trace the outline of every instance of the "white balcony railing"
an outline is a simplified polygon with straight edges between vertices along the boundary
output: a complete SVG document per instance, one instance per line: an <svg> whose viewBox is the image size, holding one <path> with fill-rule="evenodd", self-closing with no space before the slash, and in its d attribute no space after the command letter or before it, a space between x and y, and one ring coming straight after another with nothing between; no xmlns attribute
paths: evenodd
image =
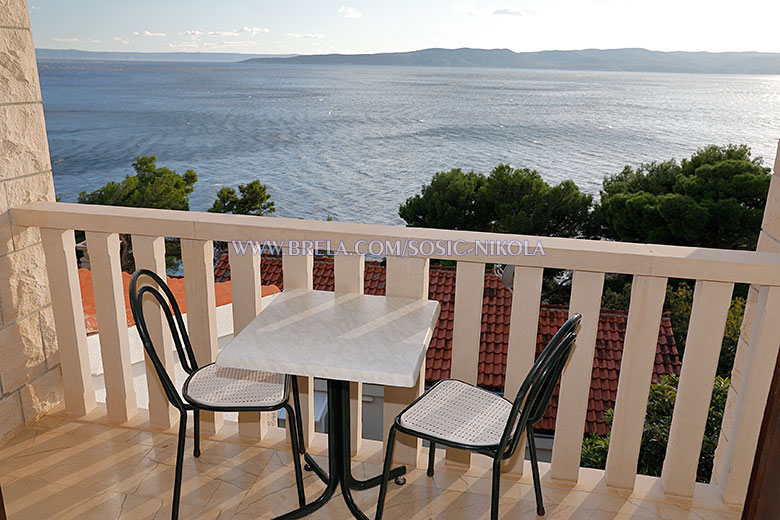
<svg viewBox="0 0 780 520"><path fill-rule="evenodd" d="M553 238L546 238L289 219L41 202L11 210L14 226L40 226L50 283L68 411L81 416L95 407L75 254L74 230L86 230L94 286L109 418L124 423L136 414L120 266L118 232L132 235L136 265L165 273L164 237L181 237L189 327L196 355L201 363L212 361L217 352L212 240L327 241L354 253L357 241L461 241L459 251L474 247L476 241L516 239L542 243L545 255L519 256L481 250L468 256L439 255L435 258L457 261L457 267L451 377L476 383L485 263L515 264L516 270L506 374L506 394L513 396L534 360L543 268L574 270L570 310L584 315L576 349L562 376L550 474L552 480L577 482L602 292L605 272L634 275L611 440L603 479L609 487L633 489L667 278L696 279L694 301L665 463L659 485L669 496L690 497L702 486L735 504L744 499L772 370L757 370L739 380L739 395L731 391L727 408L748 407L725 436L729 446L717 451L718 484L695 484L696 472L724 328L734 283L747 283L762 287L755 316L746 348L754 366L774 366L780 334L780 254ZM259 257L231 252L234 329L236 333L261 310ZM387 256L387 295L427 298L429 259L419 256ZM334 258L336 291L363 291L363 257L338 255ZM283 255L284 288L312 288L313 255L289 255ZM422 392L423 377L414 388L385 388L384 431L396 414ZM174 418L155 376L148 378L150 423L165 429ZM240 435L261 440L273 423L249 414L239 416ZM312 380L300 378L307 443L314 437ZM396 450L398 462L417 464L421 443L406 437ZM353 449L359 449L361 388L353 384ZM164 340L162 319L149 327L158 337L161 360L172 368L172 345ZM206 433L220 428L220 415L202 416ZM447 456L450 462L469 465L468 454L451 452ZM522 473L523 465L509 461L507 472Z"/></svg>

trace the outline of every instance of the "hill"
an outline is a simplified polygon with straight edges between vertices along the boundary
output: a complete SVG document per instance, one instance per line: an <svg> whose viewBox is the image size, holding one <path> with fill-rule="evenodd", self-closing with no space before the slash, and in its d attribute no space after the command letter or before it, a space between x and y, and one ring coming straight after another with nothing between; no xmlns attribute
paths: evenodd
<svg viewBox="0 0 780 520"><path fill-rule="evenodd" d="M57 49L36 49L36 55L38 59L49 60L85 60L108 61L150 61L205 62L236 62L252 58L271 58L278 57L287 58L295 55L248 54L236 53L173 52L105 52L85 51L70 49L65 50Z"/></svg>
<svg viewBox="0 0 780 520"><path fill-rule="evenodd" d="M445 67L476 67L581 70L740 74L780 74L780 54L752 52L731 52L721 53L699 52L664 52L635 48L603 50L595 49L564 51L516 52L506 49L473 49L469 48L453 49L433 48L415 51L394 53L302 55L284 58L255 57L243 62L257 64L268 63L338 65L432 66Z"/></svg>

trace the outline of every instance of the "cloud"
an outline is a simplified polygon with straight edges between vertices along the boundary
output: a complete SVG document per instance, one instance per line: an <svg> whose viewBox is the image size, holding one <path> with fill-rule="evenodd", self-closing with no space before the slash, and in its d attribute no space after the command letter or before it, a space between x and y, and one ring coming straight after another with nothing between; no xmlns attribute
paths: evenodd
<svg viewBox="0 0 780 520"><path fill-rule="evenodd" d="M254 35L261 33L268 33L269 29L268 28L260 27L248 27L246 26L241 29L241 32L248 33Z"/></svg>
<svg viewBox="0 0 780 520"><path fill-rule="evenodd" d="M238 36L241 34L240 33L233 31L211 31L207 33L209 36L228 37L234 36Z"/></svg>
<svg viewBox="0 0 780 520"><path fill-rule="evenodd" d="M89 37L88 42L93 44L100 43L100 40L99 40L92 38L90 38Z"/></svg>
<svg viewBox="0 0 780 520"><path fill-rule="evenodd" d="M482 17L493 16L535 16L536 12L526 9L520 9L500 8L501 3L494 3L490 7L481 2L469 1L465 1L454 5L453 9L456 13L465 15Z"/></svg>
<svg viewBox="0 0 780 520"><path fill-rule="evenodd" d="M270 32L268 28L262 27L253 27L243 26L245 27L230 31L221 31L217 30L213 31L208 31L196 29L185 31L179 34L187 36L194 40L200 40L203 36L214 37L236 37L244 34L248 34L254 36L258 34Z"/></svg>
<svg viewBox="0 0 780 520"><path fill-rule="evenodd" d="M338 12L342 14L347 18L352 19L358 19L362 18L362 13L358 10L349 6L343 5L339 7Z"/></svg>
<svg viewBox="0 0 780 520"><path fill-rule="evenodd" d="M131 40L125 38L117 37L113 37L112 40L127 45L131 43Z"/></svg>
<svg viewBox="0 0 780 520"><path fill-rule="evenodd" d="M223 41L221 42L212 43L208 42L204 43L204 46L209 47L221 47L225 48L238 47L249 47L258 45L258 42L252 41Z"/></svg>
<svg viewBox="0 0 780 520"><path fill-rule="evenodd" d="M137 36L154 37L163 37L168 36L164 33L156 33L146 30L142 32L135 31L137 32L133 32L133 35Z"/></svg>
<svg viewBox="0 0 780 520"><path fill-rule="evenodd" d="M189 42L171 43L167 46L173 50L186 51L196 50L200 48L200 44L197 42L187 41Z"/></svg>
<svg viewBox="0 0 780 520"><path fill-rule="evenodd" d="M79 42L79 38L73 37L55 37L51 39L59 42L69 42L67 43Z"/></svg>
<svg viewBox="0 0 780 520"><path fill-rule="evenodd" d="M498 9L495 9L492 14L495 15L500 15L523 16L534 16L535 14L533 11L527 10Z"/></svg>
<svg viewBox="0 0 780 520"><path fill-rule="evenodd" d="M306 34L298 33L287 33L288 38L289 37L295 38L318 39L322 39L326 37L326 35L322 34L310 33Z"/></svg>

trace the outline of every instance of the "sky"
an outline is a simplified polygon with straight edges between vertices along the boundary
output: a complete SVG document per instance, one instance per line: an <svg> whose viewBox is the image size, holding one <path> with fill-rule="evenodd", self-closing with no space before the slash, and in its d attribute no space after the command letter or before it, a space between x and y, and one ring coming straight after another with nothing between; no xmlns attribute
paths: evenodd
<svg viewBox="0 0 780 520"><path fill-rule="evenodd" d="M157 52L184 51L280 54L363 53L407 51L433 47L507 48L517 52L562 49L641 47L661 51L751 51L780 52L777 28L780 23L780 0L384 0L380 1L334 0L28 0L35 43L37 48Z"/></svg>

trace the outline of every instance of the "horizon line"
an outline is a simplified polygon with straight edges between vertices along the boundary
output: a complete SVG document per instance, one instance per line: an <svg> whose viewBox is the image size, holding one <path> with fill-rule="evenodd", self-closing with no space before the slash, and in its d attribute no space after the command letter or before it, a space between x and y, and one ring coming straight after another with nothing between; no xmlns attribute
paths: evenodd
<svg viewBox="0 0 780 520"><path fill-rule="evenodd" d="M638 50L650 52L667 54L676 53L702 54L780 54L779 52L749 50L751 51L712 51L700 50L696 51L682 50L667 51L650 49L643 47L589 48L567 49L548 49L533 51L514 51L508 48L495 48L461 47L452 48L444 47L428 47L414 50L398 51L364 52L345 53L341 52L313 53L306 54L290 53L255 52L205 51L174 50L164 51L118 50L91 50L72 48L63 49L46 47L36 47L35 50L68 52L69 51L92 53L141 54L197 54L220 55L226 54L251 56L256 55L287 57L298 56L321 56L334 55L351 56L412 53L430 50L445 50L449 51L468 50L495 51L507 51L517 54L530 54L548 52L616 51L629 50Z"/></svg>

